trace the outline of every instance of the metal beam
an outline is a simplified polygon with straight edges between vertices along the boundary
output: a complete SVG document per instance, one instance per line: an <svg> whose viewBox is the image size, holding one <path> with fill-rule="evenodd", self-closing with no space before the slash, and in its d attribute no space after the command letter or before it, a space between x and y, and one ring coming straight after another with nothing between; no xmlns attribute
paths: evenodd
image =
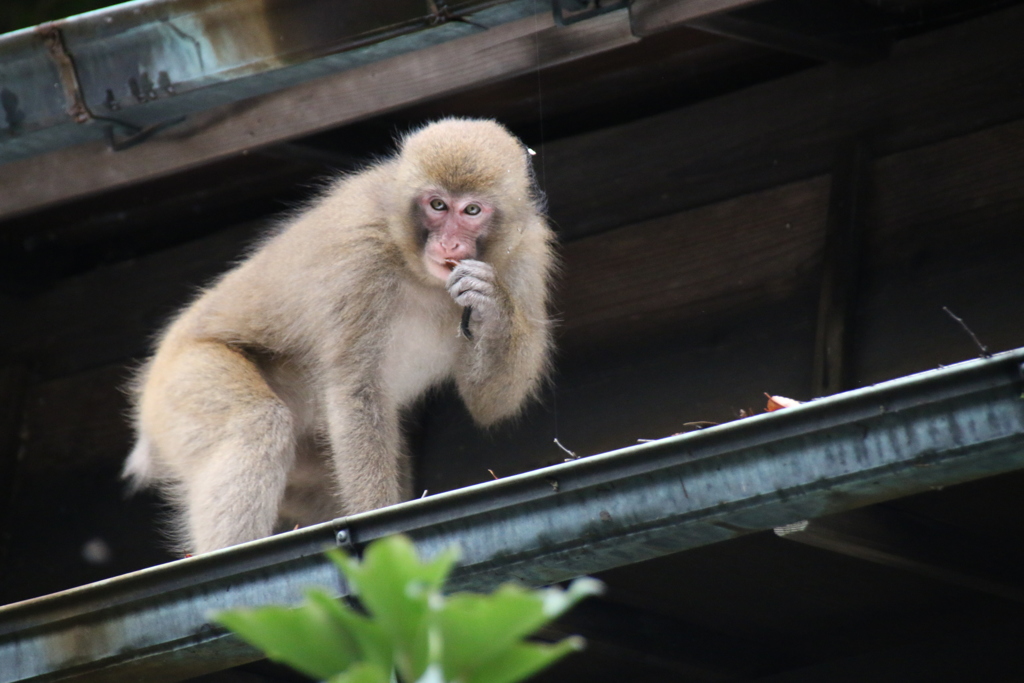
<svg viewBox="0 0 1024 683"><path fill-rule="evenodd" d="M0 36L4 117L0 119L0 163L104 137L107 126L120 138L204 110L295 85L340 69L418 49L483 30L455 18L479 14L481 20L495 24L515 20L537 12L530 2L506 0L463 0L434 4L424 0L377 0L371 4L357 0L138 0Z"/></svg>
<svg viewBox="0 0 1024 683"><path fill-rule="evenodd" d="M176 562L58 594L0 608L0 682L59 680L175 680L239 663L256 656L207 622L209 610L269 602L294 603L304 585L321 585L340 595L345 589L319 551L340 541L358 546L392 533L408 533L427 557L455 543L461 547L463 560L454 578L454 589L487 589L512 578L533 586L551 583L881 501L1024 467L1023 348L1018 350L825 398L792 408L482 484Z"/></svg>
<svg viewBox="0 0 1024 683"><path fill-rule="evenodd" d="M622 10L563 28L554 25L549 6L540 0L518 0L509 7L543 9L550 11L494 26L487 31L457 22L334 56L334 73L284 89L194 113L180 123L148 138L145 143L114 151L106 140L98 140L0 165L0 191L6 199L0 206L0 218L14 216L47 206L169 174L376 115L401 107L623 46L639 40L630 33L627 11ZM492 20L503 6L473 16L473 21ZM423 46L428 36L430 41L449 40L438 45Z"/></svg>
<svg viewBox="0 0 1024 683"><path fill-rule="evenodd" d="M379 3L274 0L139 0L42 27L0 36L0 104L0 169L1 219L170 174L377 115L399 108L618 48L688 20L750 4L753 0L638 0L635 6L562 27L554 25L549 0L465 0L447 3L449 17L461 15L473 22L439 21L437 15L416 10L414 0L387 0L394 18L378 20ZM323 16L338 6L354 15L356 29ZM249 4L270 9L249 12Z"/></svg>

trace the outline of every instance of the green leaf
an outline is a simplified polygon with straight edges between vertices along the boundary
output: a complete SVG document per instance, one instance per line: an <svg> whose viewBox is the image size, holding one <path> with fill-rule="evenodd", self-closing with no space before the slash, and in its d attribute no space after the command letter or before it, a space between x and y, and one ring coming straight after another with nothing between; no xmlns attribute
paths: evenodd
<svg viewBox="0 0 1024 683"><path fill-rule="evenodd" d="M507 649L501 654L466 676L452 679L453 683L514 683L522 680L555 662L571 652L582 650L585 642L580 638L571 637L554 644L519 643Z"/></svg>
<svg viewBox="0 0 1024 683"><path fill-rule="evenodd" d="M374 664L366 663L359 663L354 665L341 674L338 674L328 679L327 683L391 683L391 678L384 670Z"/></svg>
<svg viewBox="0 0 1024 683"><path fill-rule="evenodd" d="M297 609L270 607L224 611L215 615L214 620L232 630L246 641L265 652L270 659L286 664L309 676L325 679L348 668L361 654L356 641L330 613L315 603L306 603Z"/></svg>
<svg viewBox="0 0 1024 683"><path fill-rule="evenodd" d="M448 598L440 614L444 646L443 657L445 671L449 679L456 679L496 656L534 631L547 621L543 611L543 600L532 591L510 584L501 587L492 595L456 594Z"/></svg>
<svg viewBox="0 0 1024 683"><path fill-rule="evenodd" d="M387 671L392 668L393 654L390 641L378 624L354 610L339 600L318 589L311 589L306 592L307 600L327 613L344 629L349 633L357 644L362 659Z"/></svg>
<svg viewBox="0 0 1024 683"><path fill-rule="evenodd" d="M381 585L387 586L414 582L423 592L440 591L459 555L457 548L452 547L428 562L421 562L411 541L405 536L397 535L375 541L368 546L362 562L348 556L337 550L328 551L328 555L339 567L353 585L353 589L366 603L376 597L375 588Z"/></svg>
<svg viewBox="0 0 1024 683"><path fill-rule="evenodd" d="M458 556L453 549L428 562L420 562L412 542L401 536L371 543L362 562L337 552L328 553L348 579L349 585L369 614L364 615L319 589L309 589L305 603L295 610L278 607L223 612L215 618L272 658L328 683L397 683L396 676L409 683L516 683L583 645L581 639L571 638L553 645L523 642L523 638L555 618L585 596L600 592L601 583L591 579L577 579L565 590L554 588L536 591L509 584L489 595L457 594L445 600L440 591Z"/></svg>
<svg viewBox="0 0 1024 683"><path fill-rule="evenodd" d="M369 544L361 563L338 552L328 553L347 577L353 591L376 622L393 643L394 663L405 680L417 680L426 669L428 654L427 626L430 620L431 603L437 604L440 600L440 590L458 557L457 549L452 549L425 563L420 562L412 542L405 536L392 536Z"/></svg>
<svg viewBox="0 0 1024 683"><path fill-rule="evenodd" d="M490 595L458 594L449 597L440 613L444 646L444 669L449 679L455 680L463 678L540 628L584 597L601 591L602 583L592 579L574 581L567 590L552 588L541 591L530 590L513 584L504 585Z"/></svg>

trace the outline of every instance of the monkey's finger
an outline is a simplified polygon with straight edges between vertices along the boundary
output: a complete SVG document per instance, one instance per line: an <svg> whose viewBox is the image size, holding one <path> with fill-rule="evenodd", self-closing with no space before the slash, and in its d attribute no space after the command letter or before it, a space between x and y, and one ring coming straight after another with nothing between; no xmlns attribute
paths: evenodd
<svg viewBox="0 0 1024 683"><path fill-rule="evenodd" d="M467 290L454 297L454 301L459 305L463 307L474 307L474 316L478 317L482 314L486 315L486 312L494 307L494 299L479 292L472 290Z"/></svg>
<svg viewBox="0 0 1024 683"><path fill-rule="evenodd" d="M469 340L473 340L473 336L469 326L470 321L472 314L472 306L466 306L463 310L460 325L460 329L464 337Z"/></svg>
<svg viewBox="0 0 1024 683"><path fill-rule="evenodd" d="M471 277L485 281L493 281L495 277L493 266L485 262L473 260L465 260L460 262L453 271L452 275L454 278Z"/></svg>
<svg viewBox="0 0 1024 683"><path fill-rule="evenodd" d="M475 292L486 297L493 297L495 289L494 284L485 280L481 280L471 276L468 276L451 282L448 286L448 290L451 295L456 298L463 294L470 292Z"/></svg>

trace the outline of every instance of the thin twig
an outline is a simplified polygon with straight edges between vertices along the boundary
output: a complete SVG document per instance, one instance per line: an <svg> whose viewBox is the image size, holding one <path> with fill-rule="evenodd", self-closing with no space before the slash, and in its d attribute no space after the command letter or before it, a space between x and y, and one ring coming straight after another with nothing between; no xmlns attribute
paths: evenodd
<svg viewBox="0 0 1024 683"><path fill-rule="evenodd" d="M426 488L421 495L420 498L421 499L422 499L426 497L428 493L428 491Z"/></svg>
<svg viewBox="0 0 1024 683"><path fill-rule="evenodd" d="M577 459L578 457L575 452L569 449L562 444L557 437L552 440L558 447L566 453L573 459Z"/></svg>
<svg viewBox="0 0 1024 683"><path fill-rule="evenodd" d="M965 330L970 336L980 351L981 357L986 358L991 356L987 346L981 343L979 339L961 318L956 315L947 307L943 305L943 310Z"/></svg>
<svg viewBox="0 0 1024 683"><path fill-rule="evenodd" d="M495 480L498 480L499 478L494 472L493 470L488 468L488 470L487 470L492 476Z"/></svg>

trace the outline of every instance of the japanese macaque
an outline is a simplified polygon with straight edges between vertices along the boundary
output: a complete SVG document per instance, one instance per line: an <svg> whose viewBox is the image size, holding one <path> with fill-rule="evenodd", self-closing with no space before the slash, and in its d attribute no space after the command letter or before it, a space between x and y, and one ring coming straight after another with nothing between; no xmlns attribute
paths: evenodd
<svg viewBox="0 0 1024 683"><path fill-rule="evenodd" d="M319 199L232 269L175 318L161 336L155 354L140 371L133 387L137 441L123 472L133 485L158 487L181 515L171 532L184 550L203 552L270 535L278 531L394 504L411 497L401 427L402 413L434 386L452 380L476 423L486 426L516 414L545 378L551 343L547 306L554 242L533 177L527 148L497 123L482 120L444 119L405 136L395 155L334 183Z"/></svg>

